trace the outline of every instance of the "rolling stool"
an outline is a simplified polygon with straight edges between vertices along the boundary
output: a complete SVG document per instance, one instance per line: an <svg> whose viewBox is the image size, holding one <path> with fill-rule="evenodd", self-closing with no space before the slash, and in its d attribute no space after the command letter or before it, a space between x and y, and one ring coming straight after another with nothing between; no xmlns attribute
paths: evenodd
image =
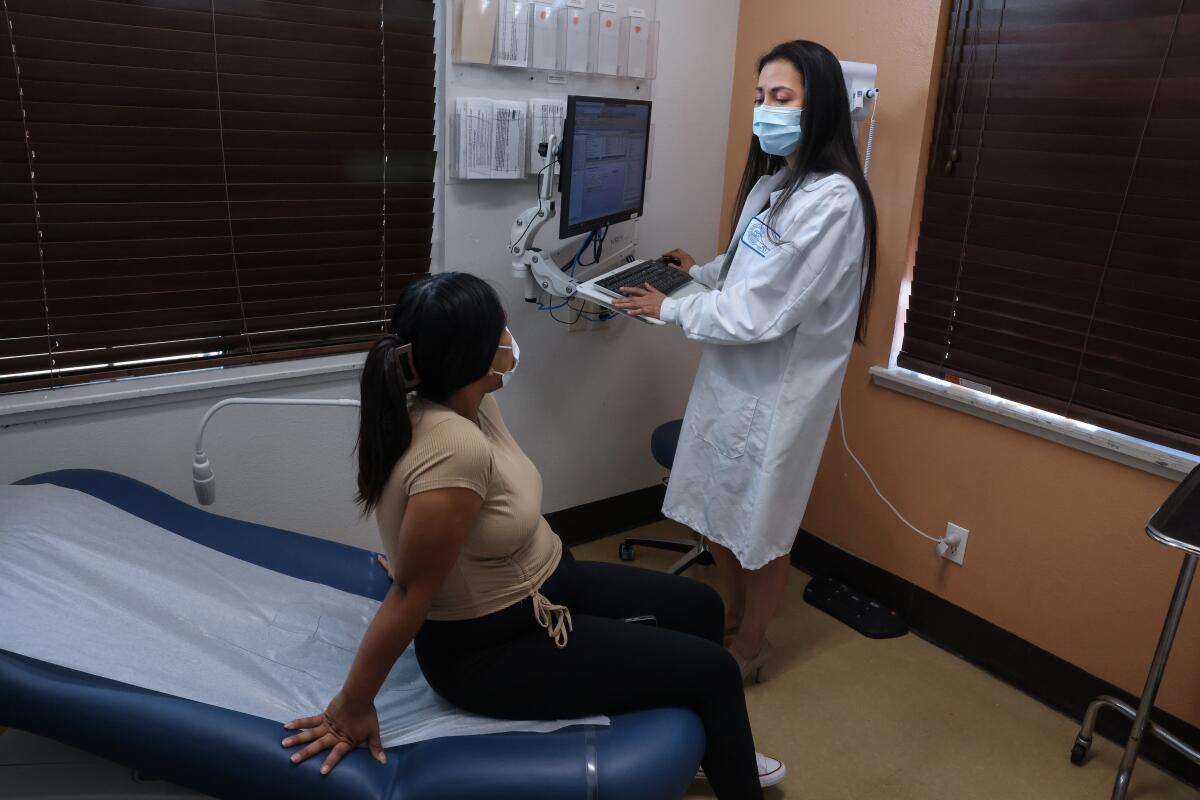
<svg viewBox="0 0 1200 800"><path fill-rule="evenodd" d="M1177 487L1150 520L1146 529L1149 536L1160 543L1185 552L1184 560L1137 711L1119 699L1109 696L1100 696L1089 705L1071 754L1072 764L1083 765L1090 749L1098 713L1103 707L1109 707L1132 719L1133 723L1114 786L1112 800L1125 800L1143 736L1147 730L1193 762L1200 765L1200 753L1149 719L1200 556L1200 465Z"/></svg>
<svg viewBox="0 0 1200 800"><path fill-rule="evenodd" d="M668 550L683 553L682 557L669 569L670 574L679 575L695 563L710 565L715 563L705 540L702 536L694 539L626 538L619 547L619 556L622 561L632 561L634 557L634 546L641 546ZM682 426L684 420L677 420L660 425L651 435L651 450L653 458L663 467L669 470L672 466Z"/></svg>

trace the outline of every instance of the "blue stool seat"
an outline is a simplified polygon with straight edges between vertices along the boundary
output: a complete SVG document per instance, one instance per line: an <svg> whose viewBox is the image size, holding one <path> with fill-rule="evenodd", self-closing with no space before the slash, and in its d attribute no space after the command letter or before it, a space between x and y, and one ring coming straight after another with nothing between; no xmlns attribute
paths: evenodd
<svg viewBox="0 0 1200 800"><path fill-rule="evenodd" d="M714 561L706 541L702 537L692 538L658 538L630 537L623 540L618 549L619 558L624 561L632 561L635 557L635 547L645 547L682 553L681 557L670 567L669 572L673 574L681 574L695 564L712 565ZM677 449L678 441L682 431L683 420L679 419L660 425L651 433L651 455L659 465L668 470L672 468Z"/></svg>
<svg viewBox="0 0 1200 800"><path fill-rule="evenodd" d="M652 456L659 465L668 470L672 467L677 448L678 440L682 430L683 420L679 419L660 425L651 434L651 450Z"/></svg>
<svg viewBox="0 0 1200 800"><path fill-rule="evenodd" d="M56 739L176 783L221 798L311 798L317 800L560 800L566 798L613 800L663 800L681 797L693 778L706 743L699 718L688 709L664 708L612 715L610 726L576 726L545 734L513 733L436 739L388 749L388 764L379 766L362 748L352 753L328 776L319 776L320 758L292 766L282 748L280 723L119 683L0 650L0 724ZM53 484L85 492L161 527L209 547L278 572L381 600L390 585L371 552L325 540L220 516L189 505L147 485L115 473L89 470L65 470L26 478L21 484Z"/></svg>

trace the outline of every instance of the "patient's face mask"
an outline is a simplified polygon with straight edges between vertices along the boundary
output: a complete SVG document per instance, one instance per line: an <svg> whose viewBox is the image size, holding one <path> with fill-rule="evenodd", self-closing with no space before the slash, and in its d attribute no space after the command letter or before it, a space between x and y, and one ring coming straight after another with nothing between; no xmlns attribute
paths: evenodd
<svg viewBox="0 0 1200 800"><path fill-rule="evenodd" d="M514 336L508 331L512 345L499 345L498 350L508 350L512 351L513 359L513 365L511 369L502 372L496 370L492 370L491 374L500 375L502 388L507 386L516 370L520 360L520 352L518 343Z"/></svg>
<svg viewBox="0 0 1200 800"><path fill-rule="evenodd" d="M758 137L761 148L768 154L778 156L787 156L797 151L801 138L801 108L784 106L760 104L753 109L753 133Z"/></svg>

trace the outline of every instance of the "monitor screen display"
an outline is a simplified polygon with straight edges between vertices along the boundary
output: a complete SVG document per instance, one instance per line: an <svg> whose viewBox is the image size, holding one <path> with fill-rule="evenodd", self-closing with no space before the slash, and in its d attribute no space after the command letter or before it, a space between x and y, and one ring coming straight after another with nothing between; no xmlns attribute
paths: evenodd
<svg viewBox="0 0 1200 800"><path fill-rule="evenodd" d="M643 208L651 106L649 101L569 96L564 127L564 144L560 154L561 168L560 186L562 194L561 238L584 233L606 225L640 216Z"/></svg>

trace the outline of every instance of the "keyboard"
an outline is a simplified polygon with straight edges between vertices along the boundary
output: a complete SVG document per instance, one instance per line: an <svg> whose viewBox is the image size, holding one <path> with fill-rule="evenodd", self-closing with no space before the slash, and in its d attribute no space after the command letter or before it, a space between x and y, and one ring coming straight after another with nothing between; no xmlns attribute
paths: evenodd
<svg viewBox="0 0 1200 800"><path fill-rule="evenodd" d="M692 278L686 273L659 259L644 261L597 281L594 285L615 295L621 296L620 289L624 287L642 288L647 282L659 291L668 295L691 282Z"/></svg>

